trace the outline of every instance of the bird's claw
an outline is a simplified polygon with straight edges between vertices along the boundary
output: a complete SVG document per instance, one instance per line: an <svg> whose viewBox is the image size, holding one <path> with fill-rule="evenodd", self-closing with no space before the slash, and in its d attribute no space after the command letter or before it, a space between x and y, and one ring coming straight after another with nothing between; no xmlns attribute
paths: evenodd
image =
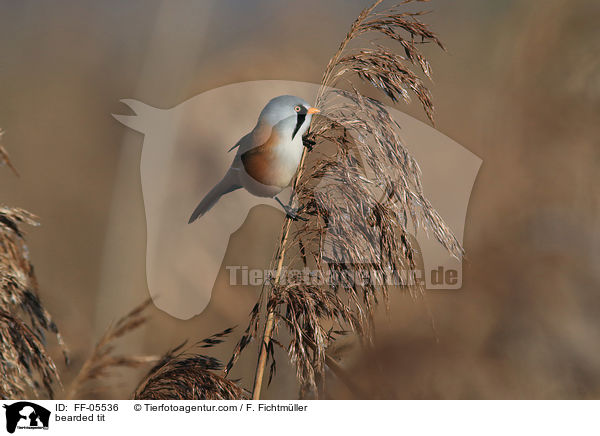
<svg viewBox="0 0 600 436"><path fill-rule="evenodd" d="M286 214L286 216L290 219L294 221L296 221L299 219L303 221L308 221L308 219L300 216L299 213L304 209L304 205L301 205L299 208L295 209L290 206L286 206L284 207Z"/></svg>
<svg viewBox="0 0 600 436"><path fill-rule="evenodd" d="M313 150L313 148L316 143L315 141L308 138L303 138L303 146L307 148L309 152Z"/></svg>

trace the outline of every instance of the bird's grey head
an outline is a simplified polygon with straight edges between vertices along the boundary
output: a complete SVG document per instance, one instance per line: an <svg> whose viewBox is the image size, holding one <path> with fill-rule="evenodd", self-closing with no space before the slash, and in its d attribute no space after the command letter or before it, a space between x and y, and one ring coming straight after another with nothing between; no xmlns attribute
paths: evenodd
<svg viewBox="0 0 600 436"><path fill-rule="evenodd" d="M297 136L301 137L307 130L310 124L313 114L320 111L313 107L303 99L292 95L284 95L271 99L262 111L259 117L259 124L266 123L281 130L293 139Z"/></svg>

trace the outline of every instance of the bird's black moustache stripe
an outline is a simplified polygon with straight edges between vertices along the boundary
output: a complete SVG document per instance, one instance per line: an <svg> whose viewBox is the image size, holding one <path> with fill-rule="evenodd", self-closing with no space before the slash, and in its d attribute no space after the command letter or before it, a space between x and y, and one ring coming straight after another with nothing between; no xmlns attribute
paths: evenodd
<svg viewBox="0 0 600 436"><path fill-rule="evenodd" d="M306 116L306 113L298 113L297 116L297 122L295 128L293 132L292 139L292 141L299 130L305 120Z"/></svg>

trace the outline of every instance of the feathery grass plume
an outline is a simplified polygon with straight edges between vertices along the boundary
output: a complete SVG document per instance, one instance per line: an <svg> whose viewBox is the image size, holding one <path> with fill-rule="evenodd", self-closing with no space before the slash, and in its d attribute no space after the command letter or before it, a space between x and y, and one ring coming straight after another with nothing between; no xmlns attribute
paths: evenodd
<svg viewBox="0 0 600 436"><path fill-rule="evenodd" d="M252 312L249 326L236 348L226 371L234 364L239 354L258 333L258 323L265 322L255 377L253 399L260 398L264 371L269 360L274 368L274 342L278 324L290 332L291 338L286 350L295 367L302 394L318 394L317 386L324 381L325 365L335 363L327 354L327 350L337 339L336 331L352 331L366 343L372 340L372 320L375 308L380 301L387 303L389 288L395 284L419 291L421 286L416 272L418 251L409 234L409 228L421 228L431 233L453 255L460 258L464 252L460 244L424 195L419 166L402 143L397 126L384 105L358 91L352 79L357 78L395 103L401 100L409 103L411 94L416 95L432 123L434 108L430 93L413 67L417 67L427 77L431 77L431 66L421 51L422 44L433 43L444 49L439 39L419 18L422 13L400 12L399 5L383 11L375 11L383 0L379 0L361 12L325 70L316 103L324 116L315 116L306 138L316 148L307 164L305 152L292 187L309 220L294 223L286 217L272 265L275 274L265 286L259 302ZM374 34L387 40L388 46L378 45L374 48L351 48L349 43L366 34ZM308 266L315 267L321 273L315 286L313 278L284 276L283 272ZM333 372L348 380L340 366Z"/></svg>
<svg viewBox="0 0 600 436"><path fill-rule="evenodd" d="M68 353L57 327L49 313L42 304L38 291L38 283L34 273L34 269L29 259L29 253L21 226L25 224L38 226L37 217L22 209L0 206L0 369L2 373L0 384L0 397L5 399L29 396L41 397L43 391L48 397L53 398L53 384L61 384L54 362L47 349L45 333L50 332L56 335L57 340L63 351L65 359L68 362ZM4 148L0 147L0 163L5 163L16 173Z"/></svg>
<svg viewBox="0 0 600 436"><path fill-rule="evenodd" d="M55 334L67 361L68 357L66 347L56 325L48 311L43 306L38 294L38 285L33 266L30 262L28 249L24 239L24 234L20 228L20 224L27 224L38 227L37 217L23 209L0 206L0 286L2 290L0 297L0 309L10 313L20 313L26 315L30 322L34 332L43 340L45 330Z"/></svg>
<svg viewBox="0 0 600 436"><path fill-rule="evenodd" d="M225 400L244 399L248 398L248 393L233 381L229 380L214 372L222 369L222 363L215 358L191 352L190 348L184 351L185 342L166 353L158 363L151 369L138 386L133 395L133 399L142 400ZM196 345L202 348L208 348L223 342L223 338L233 330L229 328L201 341Z"/></svg>
<svg viewBox="0 0 600 436"><path fill-rule="evenodd" d="M94 348L91 354L83 364L79 372L70 385L66 393L66 399L84 398L101 392L102 388L94 383L100 379L107 377L112 370L118 367L135 368L158 360L158 356L128 355L115 355L115 341L142 326L147 320L144 310L151 304L152 300L148 299L121 318L107 329Z"/></svg>
<svg viewBox="0 0 600 436"><path fill-rule="evenodd" d="M0 382L0 399L12 399L21 398L32 395L38 398L42 389L47 393L48 397L53 398L53 385L60 382L54 362L47 352L45 345L32 329L18 318L0 309L0 368L2 375Z"/></svg>

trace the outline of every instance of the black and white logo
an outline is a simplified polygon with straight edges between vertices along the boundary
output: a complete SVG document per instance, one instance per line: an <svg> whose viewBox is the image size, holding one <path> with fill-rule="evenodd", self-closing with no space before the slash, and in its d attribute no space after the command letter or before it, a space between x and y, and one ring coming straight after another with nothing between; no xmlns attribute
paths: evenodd
<svg viewBox="0 0 600 436"><path fill-rule="evenodd" d="M43 407L31 402L21 401L8 405L4 405L6 418L6 430L10 433L14 433L16 429L48 429L51 412Z"/></svg>

